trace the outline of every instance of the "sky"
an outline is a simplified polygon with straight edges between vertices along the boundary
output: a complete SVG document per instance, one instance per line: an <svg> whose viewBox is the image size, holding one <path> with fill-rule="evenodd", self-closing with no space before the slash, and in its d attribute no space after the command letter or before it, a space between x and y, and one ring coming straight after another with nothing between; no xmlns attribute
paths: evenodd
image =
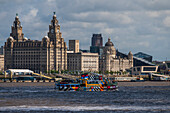
<svg viewBox="0 0 170 113"><path fill-rule="evenodd" d="M106 43L109 37L110 37L116 49L117 49L121 52L128 54L129 50L134 54L138 52L143 52L153 56L153 60L157 60L161 61L170 60L170 0L0 0L0 46L3 46L7 39L10 35L11 31L11 25L12 25L17 12L23 29L24 36L30 39L35 40L42 40L43 37L47 35L49 29L49 25L53 16L53 12L55 12L58 20L61 27L62 36L66 42L68 47L68 41L74 39L79 40L81 49L90 49L92 34L102 34L104 44Z"/></svg>

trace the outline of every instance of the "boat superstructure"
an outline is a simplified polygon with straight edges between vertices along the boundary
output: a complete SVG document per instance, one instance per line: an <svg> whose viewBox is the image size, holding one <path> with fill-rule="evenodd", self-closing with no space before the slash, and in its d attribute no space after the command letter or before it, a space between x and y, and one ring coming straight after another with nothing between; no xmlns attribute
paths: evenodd
<svg viewBox="0 0 170 113"><path fill-rule="evenodd" d="M102 75L97 74L93 74L85 73L86 74L82 74L80 79L74 80L64 80L56 82L55 87L60 91L113 91L117 90L117 82L113 81L115 80L111 80L107 78L106 78Z"/></svg>

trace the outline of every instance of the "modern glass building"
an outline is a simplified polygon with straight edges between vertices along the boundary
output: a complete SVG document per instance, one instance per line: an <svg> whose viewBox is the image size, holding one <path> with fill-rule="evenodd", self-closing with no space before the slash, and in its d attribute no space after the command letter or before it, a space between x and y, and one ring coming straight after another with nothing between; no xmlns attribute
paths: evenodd
<svg viewBox="0 0 170 113"><path fill-rule="evenodd" d="M139 52L133 55L136 57L141 58L146 60L150 62L152 62L152 56L142 52Z"/></svg>

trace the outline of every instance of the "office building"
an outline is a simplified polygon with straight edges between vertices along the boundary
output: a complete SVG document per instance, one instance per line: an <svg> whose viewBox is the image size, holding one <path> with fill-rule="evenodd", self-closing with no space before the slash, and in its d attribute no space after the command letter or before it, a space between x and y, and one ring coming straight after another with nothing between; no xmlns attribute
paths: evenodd
<svg viewBox="0 0 170 113"><path fill-rule="evenodd" d="M133 55L136 57L141 58L147 60L148 62L152 62L152 56L142 52L139 52Z"/></svg>
<svg viewBox="0 0 170 113"><path fill-rule="evenodd" d="M69 71L88 71L95 72L96 70L96 73L99 69L99 66L98 68L99 64L98 53L86 53L80 52L78 53L68 53L67 56L68 60L67 58L67 66Z"/></svg>
<svg viewBox="0 0 170 113"><path fill-rule="evenodd" d="M0 71L4 71L4 55L0 55Z"/></svg>
<svg viewBox="0 0 170 113"><path fill-rule="evenodd" d="M100 58L101 56L101 55L103 52L103 39L102 34L93 34L91 42L90 51L92 53L98 53L99 55Z"/></svg>
<svg viewBox="0 0 170 113"><path fill-rule="evenodd" d="M94 46L102 47L103 45L103 39L102 34L93 34L92 38L92 42L91 45Z"/></svg>
<svg viewBox="0 0 170 113"><path fill-rule="evenodd" d="M79 51L79 40L69 40L69 51L74 51L74 53L78 53Z"/></svg>

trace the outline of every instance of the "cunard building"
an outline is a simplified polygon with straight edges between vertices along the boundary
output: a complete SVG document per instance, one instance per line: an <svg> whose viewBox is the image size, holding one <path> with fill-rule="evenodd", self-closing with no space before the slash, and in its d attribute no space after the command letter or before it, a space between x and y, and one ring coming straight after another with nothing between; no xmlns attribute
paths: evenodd
<svg viewBox="0 0 170 113"><path fill-rule="evenodd" d="M5 61L4 62L4 66L5 70L8 69L29 69L38 72L43 71L41 72L47 71L54 70L58 71L67 69L67 46L62 37L62 33L60 31L60 26L56 17L55 13L54 12L53 18L50 25L49 24L49 29L48 36L45 36L41 41L35 40L31 40L26 38L23 33L22 30L21 21L20 23L19 18L17 14L13 23L12 27L12 31L10 34L10 36L5 43L4 48L4 57Z"/></svg>

